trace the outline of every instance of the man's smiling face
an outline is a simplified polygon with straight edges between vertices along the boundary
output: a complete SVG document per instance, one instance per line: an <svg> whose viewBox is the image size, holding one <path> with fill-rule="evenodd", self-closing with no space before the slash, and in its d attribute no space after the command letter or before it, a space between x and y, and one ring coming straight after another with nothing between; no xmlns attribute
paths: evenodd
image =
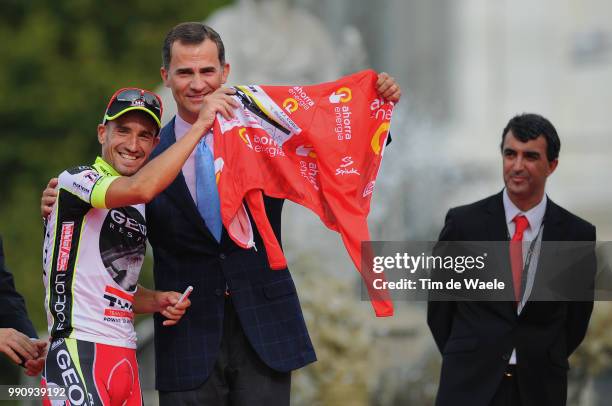
<svg viewBox="0 0 612 406"><path fill-rule="evenodd" d="M516 138L510 130L505 136L502 148L504 182L508 193L512 201L520 208L525 210L537 204L543 197L547 178L553 173L559 160L547 161L547 141L543 135L531 140L523 142Z"/></svg>
<svg viewBox="0 0 612 406"><path fill-rule="evenodd" d="M179 41L173 43L171 49L171 57L168 69L161 67L161 73L165 86L171 89L177 105L179 115L187 122L192 123L196 121L205 96L215 91L225 83L230 69L229 64L220 65L217 46L212 40L207 39L198 44L184 44Z"/></svg>

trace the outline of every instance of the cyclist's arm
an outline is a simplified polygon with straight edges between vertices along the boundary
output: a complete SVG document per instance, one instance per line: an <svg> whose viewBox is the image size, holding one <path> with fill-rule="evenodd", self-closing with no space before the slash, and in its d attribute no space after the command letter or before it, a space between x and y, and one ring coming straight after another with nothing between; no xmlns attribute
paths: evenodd
<svg viewBox="0 0 612 406"><path fill-rule="evenodd" d="M204 126L197 120L187 134L161 154L146 164L132 176L121 176L112 181L105 194L105 208L113 208L148 202L165 189L176 177L187 159L199 141L205 131Z"/></svg>
<svg viewBox="0 0 612 406"><path fill-rule="evenodd" d="M163 322L163 325L167 326L176 324L185 313L186 309L191 305L190 299L186 298L180 303L177 302L182 295L178 292L171 291L165 292L147 289L139 284L136 292L134 298L133 308L135 313L159 313L168 319Z"/></svg>
<svg viewBox="0 0 612 406"><path fill-rule="evenodd" d="M222 114L227 120L233 116L233 108L238 107L238 102L230 96L235 93L233 89L221 87L206 97L197 120L183 138L144 166L135 174L129 177L120 177L111 184L106 194L105 202L107 209L141 203L147 203L166 188L176 177L187 159L204 133L210 129L217 113Z"/></svg>

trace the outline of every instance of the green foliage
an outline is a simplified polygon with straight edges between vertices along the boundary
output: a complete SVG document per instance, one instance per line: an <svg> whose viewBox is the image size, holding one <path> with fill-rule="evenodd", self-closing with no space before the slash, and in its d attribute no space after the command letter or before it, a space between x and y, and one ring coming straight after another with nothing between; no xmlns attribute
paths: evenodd
<svg viewBox="0 0 612 406"><path fill-rule="evenodd" d="M41 192L49 179L68 167L92 162L99 150L95 135L95 127L101 120L108 98L118 87L135 86L153 89L160 84L161 48L164 37L171 27L182 21L203 21L214 9L231 2L227 0L187 1L143 0L123 1L64 0L3 0L0 16L0 52L3 62L0 67L0 120L2 127L0 138L0 232L3 236L7 263L14 274L18 288L26 298L30 315L38 330L45 330L41 268L43 230L39 212Z"/></svg>

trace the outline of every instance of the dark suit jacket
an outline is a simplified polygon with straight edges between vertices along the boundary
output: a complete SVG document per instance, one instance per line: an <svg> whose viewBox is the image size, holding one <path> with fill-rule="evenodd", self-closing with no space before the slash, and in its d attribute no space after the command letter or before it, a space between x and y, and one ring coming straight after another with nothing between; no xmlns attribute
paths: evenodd
<svg viewBox="0 0 612 406"><path fill-rule="evenodd" d="M436 406L459 405L485 406L489 404L499 385L513 349L517 352L517 378L522 404L528 406L549 406L566 405L568 357L578 346L586 333L593 305L592 300L583 302L571 301L559 302L529 301L518 316L513 302L475 302L465 301L428 303L428 323L443 359ZM439 237L439 241L503 241L508 239L502 196L500 193L475 203L452 209L447 214L445 225ZM544 218L543 241L595 241L595 227L563 209L549 199ZM571 271L587 273L587 279L594 277L596 265L594 249L588 249L588 255ZM543 245L536 275L536 285L542 269L541 263L545 256L545 249ZM504 261L509 265L509 257Z"/></svg>
<svg viewBox="0 0 612 406"><path fill-rule="evenodd" d="M21 332L30 337L38 338L36 331L28 317L26 307L23 297L16 291L12 275L5 266L4 255L2 243L2 239L0 236L0 328L13 328Z"/></svg>
<svg viewBox="0 0 612 406"><path fill-rule="evenodd" d="M269 268L264 245L255 229L255 240L257 251L239 248L228 236L224 228L220 244L215 240L199 214L181 173L168 188L146 206L149 241L153 247L155 288L161 290L183 291L188 285L194 285L194 290L190 297L192 304L178 325L171 327L162 326L163 317L155 314L156 385L161 391L177 391L193 389L201 385L209 375L218 356L222 332L226 282L230 290L232 300L246 335L260 358L270 367L279 371L292 371L316 360L315 353L307 330L294 284L288 269L274 271ZM280 241L282 200L265 198L266 211L278 240ZM175 142L173 120L161 130L161 140L151 158L161 153Z"/></svg>

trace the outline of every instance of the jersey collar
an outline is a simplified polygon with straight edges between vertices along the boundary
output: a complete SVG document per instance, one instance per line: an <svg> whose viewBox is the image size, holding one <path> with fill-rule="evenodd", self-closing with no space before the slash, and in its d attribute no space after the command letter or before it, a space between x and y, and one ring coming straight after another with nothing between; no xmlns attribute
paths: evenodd
<svg viewBox="0 0 612 406"><path fill-rule="evenodd" d="M113 167L100 157L98 156L95 161L95 162L93 166L100 172L107 176L121 176Z"/></svg>

